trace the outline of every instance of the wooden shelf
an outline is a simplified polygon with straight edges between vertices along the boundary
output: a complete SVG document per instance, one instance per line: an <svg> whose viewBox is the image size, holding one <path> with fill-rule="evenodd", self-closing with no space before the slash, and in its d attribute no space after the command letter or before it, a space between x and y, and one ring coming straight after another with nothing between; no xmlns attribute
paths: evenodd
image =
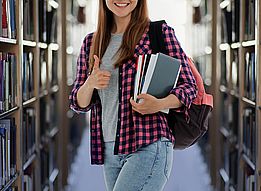
<svg viewBox="0 0 261 191"><path fill-rule="evenodd" d="M230 185L229 187L229 191L236 191L236 187L235 189L234 186Z"/></svg>
<svg viewBox="0 0 261 191"><path fill-rule="evenodd" d="M239 93L235 90L231 90L230 93L230 95L234 96L234 97L239 99L240 97Z"/></svg>
<svg viewBox="0 0 261 191"><path fill-rule="evenodd" d="M45 43L39 42L38 45L39 48L43 49L47 49L48 47L49 46Z"/></svg>
<svg viewBox="0 0 261 191"><path fill-rule="evenodd" d="M8 117L13 114L13 113L19 109L18 105L17 107L15 107L11 109L0 114L0 119L2 119Z"/></svg>
<svg viewBox="0 0 261 191"><path fill-rule="evenodd" d="M30 105L37 101L37 99L38 98L34 97L32 98L31 98L28 100L24 102L23 103L24 108L25 107Z"/></svg>
<svg viewBox="0 0 261 191"><path fill-rule="evenodd" d="M247 98L243 97L242 100L243 102L251 106L255 107L256 105L257 104L253 101Z"/></svg>
<svg viewBox="0 0 261 191"><path fill-rule="evenodd" d="M57 93L59 90L59 86L57 85L53 85L55 86L51 87L51 89L50 93L52 94L53 93Z"/></svg>
<svg viewBox="0 0 261 191"><path fill-rule="evenodd" d="M39 98L42 98L48 95L48 91L46 90L45 90L39 94Z"/></svg>
<svg viewBox="0 0 261 191"><path fill-rule="evenodd" d="M46 190L52 191L63 190L65 186L69 167L69 163L66 155L68 152L66 148L69 138L68 133L64 134L67 128L61 128L62 126L68 127L68 119L65 111L68 105L68 97L64 92L68 92L66 88L63 84L67 82L66 67L67 63L66 52L66 44L68 36L67 29L66 15L68 11L65 7L69 7L71 2L59 0L48 0L47 6L41 6L42 1L36 1L32 4L23 4L23 1L17 1L15 6L17 39L0 38L1 51L8 53L12 53L16 55L17 69L16 77L17 81L17 107L11 109L0 114L0 120L11 117L14 118L16 127L16 165L20 172L3 188L0 191L6 190L12 184L16 186L18 191L25 191L24 182L24 175L33 176L35 190L42 190L45 184L41 185L41 174L44 170L56 167L46 178ZM23 77L29 75L20 70L24 65L25 52L33 52L33 62L28 64L31 73L32 68L34 87L33 97L23 102ZM45 167L41 166L41 148L44 148L48 152L54 151L54 156L49 155L49 161ZM32 131L36 132L33 140L35 141L33 149L29 149L29 154L24 153L25 146L29 140L27 136L31 136ZM40 82L41 78L41 74L44 70L46 74L46 89L41 92ZM48 122L53 128L48 127L49 130L41 137L40 133L43 131L40 119L43 119L43 123ZM54 16L46 22L46 27L40 27L41 19L45 19L50 10ZM46 121L47 112L51 112L50 104L58 110L48 119L51 121ZM50 29L56 32L55 36L45 36L40 33L48 34ZM49 83L52 79L52 75L59 85L53 86ZM30 124L33 120L35 129L30 129L24 122ZM58 70L52 70L53 62L57 62L57 66ZM54 186L50 186L52 181L58 183ZM42 105L41 98L43 98L46 105ZM25 9L31 14L26 15ZM46 66L40 63L46 61ZM60 93L59 89L65 89ZM43 11L38 9L43 7ZM40 31L41 28L46 31ZM28 55L28 59L32 59ZM51 95L55 92L55 96ZM42 13L46 15L39 15ZM22 31L28 31L27 33Z"/></svg>
<svg viewBox="0 0 261 191"><path fill-rule="evenodd" d="M59 3L57 3L57 2L53 0L49 0L48 3L52 8L57 9L58 9L59 5Z"/></svg>
<svg viewBox="0 0 261 191"><path fill-rule="evenodd" d="M252 40L250 41L246 41L242 42L242 47L251 47L256 45L256 40Z"/></svg>
<svg viewBox="0 0 261 191"><path fill-rule="evenodd" d="M241 47L241 43L239 42L235 43L232 43L231 46L232 49L237 49Z"/></svg>
<svg viewBox="0 0 261 191"><path fill-rule="evenodd" d="M220 127L219 132L220 130L220 132L224 137L228 139L230 137L230 133L227 128L223 127Z"/></svg>
<svg viewBox="0 0 261 191"><path fill-rule="evenodd" d="M225 168L224 170L223 168L219 170L219 174L222 179L225 183L229 182L229 178L228 174L225 170Z"/></svg>
<svg viewBox="0 0 261 191"><path fill-rule="evenodd" d="M200 28L195 25L195 30L200 39L194 38L189 40L196 40L193 50L202 49L211 39L212 47L212 53L210 61L212 65L211 82L211 86L209 89L213 95L214 99L214 109L209 123L210 125L207 144L202 146L204 148L212 148L207 152L207 156L208 165L214 190L246 190L245 185L246 179L244 166L240 165L243 162L247 164L256 172L261 172L261 155L259 154L261 142L261 129L259 128L261 124L261 110L260 112L261 89L256 88L256 99L252 100L245 96L245 89L246 81L244 78L245 74L252 66L252 62L249 61L246 65L246 53L250 52L251 58L255 57L256 69L256 79L249 72L250 80L255 79L257 88L261 85L261 71L257 63L261 62L261 18L259 13L255 13L255 18L251 14L247 15L246 10L253 14L253 4L249 3L249 9L245 1L253 2L249 0L240 1L224 0L221 1L203 1L200 7L204 10L210 5L209 11L212 15L213 21L211 27L200 22ZM252 143L256 143L255 149L257 153L253 153L252 145L247 153L259 163L254 164L245 153L239 153L245 150L244 146L245 136ZM255 188L261 188L261 177L254 173ZM241 161L234 170L229 164L231 160ZM261 1L255 1L255 10L261 10ZM238 88L234 87L234 72L237 72ZM251 124L251 129L256 131L254 135L251 134L250 129L246 128L246 123ZM230 155L229 152L221 153L223 150L230 151L235 149L236 155ZM197 59L206 69L209 65L204 65L205 59ZM227 124L223 124L222 119L225 113L225 119ZM237 173L228 174L233 170L237 171ZM207 73L203 73L202 76L207 76ZM233 189L230 184L235 184ZM255 122L249 122L255 118ZM228 24L232 27L227 29ZM201 30L203 35L198 34ZM226 125L230 128L221 127ZM226 12L231 13L226 16ZM233 23L228 23L228 19ZM225 103L223 99L226 95ZM252 115L257 116L252 119ZM237 19L232 20L235 16ZM252 39L254 36L254 40L245 40ZM245 112L248 109L249 113ZM251 80L249 83L253 84ZM226 167L223 169L219 168Z"/></svg>
<svg viewBox="0 0 261 191"><path fill-rule="evenodd" d="M5 43L13 45L16 45L17 44L17 40L16 39L12 39L0 37L0 43Z"/></svg>
<svg viewBox="0 0 261 191"><path fill-rule="evenodd" d="M256 167L254 163L251 161L247 155L243 153L242 155L242 159L243 159L245 163L246 161L246 164L250 167L251 167L252 170L255 171Z"/></svg>
<svg viewBox="0 0 261 191"><path fill-rule="evenodd" d="M55 51L59 50L59 45L56 43L50 43L49 46L50 50Z"/></svg>
<svg viewBox="0 0 261 191"><path fill-rule="evenodd" d="M228 88L226 86L222 85L221 84L219 89L221 91L219 92L226 93L228 94L230 92Z"/></svg>
<svg viewBox="0 0 261 191"><path fill-rule="evenodd" d="M47 137L52 139L53 138L58 134L59 130L57 126L56 126L51 129L52 130L47 131L46 135Z"/></svg>
<svg viewBox="0 0 261 191"><path fill-rule="evenodd" d="M23 40L23 45L29 47L36 47L37 43L35 41Z"/></svg>
<svg viewBox="0 0 261 191"><path fill-rule="evenodd" d="M15 176L1 189L0 190L1 191L7 191L12 184L17 180L18 176L18 174L15 174Z"/></svg>
<svg viewBox="0 0 261 191"><path fill-rule="evenodd" d="M222 52L223 51L229 50L230 46L228 43L223 43L221 44L220 44L219 48Z"/></svg>
<svg viewBox="0 0 261 191"><path fill-rule="evenodd" d="M231 4L231 0L222 0L224 1L220 2L220 8L223 9L224 9Z"/></svg>
<svg viewBox="0 0 261 191"><path fill-rule="evenodd" d="M36 153L32 154L32 156L24 163L23 168L24 171L33 163L36 158L36 154L34 154Z"/></svg>
<svg viewBox="0 0 261 191"><path fill-rule="evenodd" d="M54 183L57 177L58 177L59 171L58 169L54 169L51 174L49 178L49 181L52 183Z"/></svg>
<svg viewBox="0 0 261 191"><path fill-rule="evenodd" d="M43 191L49 191L49 189L50 189L48 185L46 185L43 189Z"/></svg>

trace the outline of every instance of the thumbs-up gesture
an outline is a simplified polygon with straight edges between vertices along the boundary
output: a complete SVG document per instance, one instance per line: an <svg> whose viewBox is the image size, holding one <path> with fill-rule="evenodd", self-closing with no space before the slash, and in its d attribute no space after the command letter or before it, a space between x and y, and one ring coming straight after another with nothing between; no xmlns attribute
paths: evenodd
<svg viewBox="0 0 261 191"><path fill-rule="evenodd" d="M99 89L103 89L108 87L110 78L111 75L109 71L101 70L99 64L100 66L100 60L95 54L94 56L94 63L93 70L90 76L91 80L91 83L94 88Z"/></svg>

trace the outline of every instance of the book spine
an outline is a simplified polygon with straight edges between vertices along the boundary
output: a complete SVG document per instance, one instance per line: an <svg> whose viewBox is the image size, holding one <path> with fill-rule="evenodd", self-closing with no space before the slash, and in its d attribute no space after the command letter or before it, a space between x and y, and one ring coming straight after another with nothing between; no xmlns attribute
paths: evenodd
<svg viewBox="0 0 261 191"><path fill-rule="evenodd" d="M23 53L23 101L27 100L28 99L27 96L27 76L28 78L27 69L27 53Z"/></svg>
<svg viewBox="0 0 261 191"><path fill-rule="evenodd" d="M18 92L17 87L18 83L17 78L17 66L16 57L17 56L13 55L14 70L13 74L15 75L13 75L14 81L14 105L17 106L18 104Z"/></svg>
<svg viewBox="0 0 261 191"><path fill-rule="evenodd" d="M0 124L0 153L1 151L0 160L0 188L4 185L3 180L3 167L2 163L3 165L2 161L3 157L2 158L3 154L3 148L2 144L3 140L2 133L1 134L2 128Z"/></svg>
<svg viewBox="0 0 261 191"><path fill-rule="evenodd" d="M3 109L3 87L4 89L3 80L3 74L4 76L3 65L2 54L0 51L0 112L1 114L4 110Z"/></svg>
<svg viewBox="0 0 261 191"><path fill-rule="evenodd" d="M9 105L9 109L13 108L13 101L12 103L13 98L13 94L12 94L14 86L12 86L13 76L12 72L12 68L13 62L12 64L11 54L8 54L8 59L7 57L8 61L9 65L8 66L9 85L9 94L8 99Z"/></svg>
<svg viewBox="0 0 261 191"><path fill-rule="evenodd" d="M10 172L11 166L10 156L11 148L10 132L10 121L4 125L6 125L5 129L6 127L6 132L7 138L6 136L7 144L7 181L9 181L11 176Z"/></svg>
<svg viewBox="0 0 261 191"><path fill-rule="evenodd" d="M16 13L15 15L15 5L16 7L15 2L15 0L9 0L10 4L10 16L11 32L11 38L15 39L16 37L16 24L15 19L16 21L15 17Z"/></svg>
<svg viewBox="0 0 261 191"><path fill-rule="evenodd" d="M256 84L255 86L256 82L256 64L255 57L255 53L251 53L251 59L252 63L251 61L252 69L252 75L251 90L252 90L251 93L251 98L254 102L256 98Z"/></svg>
<svg viewBox="0 0 261 191"><path fill-rule="evenodd" d="M2 1L4 0L0 0L0 37L4 36L3 35L3 31L2 22L3 8Z"/></svg>
<svg viewBox="0 0 261 191"><path fill-rule="evenodd" d="M8 38L11 39L11 23L10 14L11 16L10 9L10 4L9 0L6 0L6 6L7 20L7 28Z"/></svg>
<svg viewBox="0 0 261 191"><path fill-rule="evenodd" d="M29 82L28 80L29 86L29 93L30 97L33 97L34 93L34 83L33 78L34 80L33 64L33 54L31 51L28 56L30 57L28 57L29 59L29 64L28 62L29 66L28 64L29 70Z"/></svg>
<svg viewBox="0 0 261 191"><path fill-rule="evenodd" d="M7 110L11 109L9 107L9 92L10 88L9 84L10 86L9 82L10 78L9 73L9 65L10 67L9 63L10 64L7 58L8 58L8 54L6 54L5 59L5 109Z"/></svg>
<svg viewBox="0 0 261 191"><path fill-rule="evenodd" d="M3 182L1 183L5 184L6 182L6 148L5 144L6 146L5 141L6 143L5 130L2 137L2 163L3 169L2 167L3 175Z"/></svg>
<svg viewBox="0 0 261 191"><path fill-rule="evenodd" d="M3 4L2 9L2 36L6 38L8 37L8 26L7 19L6 4L6 0L2 0L2 6Z"/></svg>

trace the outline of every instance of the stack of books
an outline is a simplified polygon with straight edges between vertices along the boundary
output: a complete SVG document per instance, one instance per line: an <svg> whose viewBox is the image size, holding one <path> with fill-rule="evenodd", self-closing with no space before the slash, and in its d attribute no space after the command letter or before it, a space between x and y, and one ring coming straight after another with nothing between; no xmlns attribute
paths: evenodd
<svg viewBox="0 0 261 191"><path fill-rule="evenodd" d="M179 60L169 56L162 53L156 53L158 54L144 55L140 55L138 58L136 66L137 66L137 71L135 79L134 96L134 101L139 103L142 101L136 98L140 94L149 94L157 98L163 98L169 95L170 91L176 86L179 76L181 66L181 62ZM162 112L168 113L168 109L166 110L162 110Z"/></svg>
<svg viewBox="0 0 261 191"><path fill-rule="evenodd" d="M0 37L16 39L16 31L15 12L15 0L3 0L1 1L0 12Z"/></svg>

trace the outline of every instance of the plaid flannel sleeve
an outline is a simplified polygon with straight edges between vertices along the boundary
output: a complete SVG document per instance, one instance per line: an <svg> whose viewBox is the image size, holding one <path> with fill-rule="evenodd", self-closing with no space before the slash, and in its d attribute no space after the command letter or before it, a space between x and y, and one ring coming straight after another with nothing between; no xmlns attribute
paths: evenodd
<svg viewBox="0 0 261 191"><path fill-rule="evenodd" d="M184 105L180 108L175 109L175 111L180 112L185 112L185 113L188 118L188 113L187 111L190 107L193 100L197 95L197 87L196 82L193 75L187 60L187 57L185 53L181 47L179 42L176 37L174 29L167 25L168 24L163 24L163 33L166 47L169 52L169 55L176 58L180 60L182 65L178 81L176 87L171 90L169 94L174 94L180 101L180 102Z"/></svg>
<svg viewBox="0 0 261 191"><path fill-rule="evenodd" d="M77 69L76 78L73 85L73 88L69 97L70 103L70 108L76 112L79 113L83 113L87 112L97 103L98 99L97 91L95 89L90 103L87 107L83 108L80 107L77 102L77 93L80 88L84 83L88 77L89 75L89 71L88 64L90 48L92 38L92 34L90 34L86 36L81 47L80 53L77 60Z"/></svg>

